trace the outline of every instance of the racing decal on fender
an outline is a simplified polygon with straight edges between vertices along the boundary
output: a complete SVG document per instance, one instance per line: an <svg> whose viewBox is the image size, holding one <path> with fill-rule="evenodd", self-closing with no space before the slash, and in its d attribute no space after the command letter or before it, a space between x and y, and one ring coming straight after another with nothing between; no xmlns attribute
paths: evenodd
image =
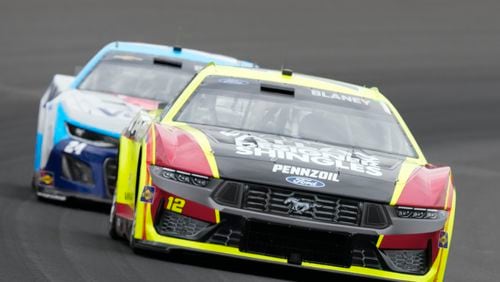
<svg viewBox="0 0 500 282"><path fill-rule="evenodd" d="M87 146L87 144L83 142L75 141L77 140L72 140L65 146L64 151L65 153L77 155L81 155Z"/></svg>
<svg viewBox="0 0 500 282"><path fill-rule="evenodd" d="M311 147L302 142L291 141L283 138L271 140L254 135L243 133L236 131L221 131L220 133L226 136L234 137L234 141L236 146L236 154L243 155L261 157L267 157L272 161L280 160L297 161L307 164L313 164L328 167L332 167L336 170L346 170L370 175L379 177L383 175L380 165L380 160L376 157L359 151L337 148L332 146L318 147Z"/></svg>
<svg viewBox="0 0 500 282"><path fill-rule="evenodd" d="M440 233L438 245L439 248L448 248L448 233L444 231L440 231Z"/></svg>
<svg viewBox="0 0 500 282"><path fill-rule="evenodd" d="M280 164L274 164L272 171L275 172L280 172L283 174L300 176L319 179L324 180L328 180L334 182L339 182L339 172L331 172L313 169Z"/></svg>
<svg viewBox="0 0 500 282"><path fill-rule="evenodd" d="M116 55L112 57L114 58L112 59L118 59L126 61L143 61L144 59L142 58L130 55Z"/></svg>
<svg viewBox="0 0 500 282"><path fill-rule="evenodd" d="M39 180L40 184L48 186L53 186L54 184L54 175L52 172L46 171L40 171L40 175Z"/></svg>
<svg viewBox="0 0 500 282"><path fill-rule="evenodd" d="M142 191L141 198L141 202L148 203L152 203L154 198L155 190L155 188L151 186L144 186L143 193Z"/></svg>
<svg viewBox="0 0 500 282"><path fill-rule="evenodd" d="M321 182L321 181L305 177L295 176L290 176L286 178L286 181L292 184L308 187L315 188L320 188L325 187L325 183Z"/></svg>
<svg viewBox="0 0 500 282"><path fill-rule="evenodd" d="M219 79L219 82L227 84L240 85L248 85L249 83L249 82L244 80L233 78L229 78L223 78Z"/></svg>

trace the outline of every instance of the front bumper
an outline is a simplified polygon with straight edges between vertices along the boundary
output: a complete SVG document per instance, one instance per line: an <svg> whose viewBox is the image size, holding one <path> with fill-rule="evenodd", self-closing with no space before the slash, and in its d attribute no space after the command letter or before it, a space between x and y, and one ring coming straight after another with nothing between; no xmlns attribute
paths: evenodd
<svg viewBox="0 0 500 282"><path fill-rule="evenodd" d="M289 264L286 259L242 252L236 248L206 243L202 243L170 237L164 237L160 239L146 240L135 239L134 246L140 249L149 251L166 252L174 250L192 251L209 254L213 254L242 259L281 265L285 265L293 267L299 267L313 270L330 272L334 273L376 279L381 279L391 281L442 281L437 279L439 267L437 265L424 275L420 276L396 273L388 271L374 269L358 266L353 266L346 268L327 265L314 263L304 262L300 265Z"/></svg>
<svg viewBox="0 0 500 282"><path fill-rule="evenodd" d="M100 147L90 144L86 144L83 152L74 153L69 153L67 148L71 142L82 142L82 141L69 138L60 142L52 148L46 167L35 173L34 182L38 196L45 198L64 201L69 197L86 199L100 202L111 203L112 198L116 184L117 164L117 148L110 148ZM80 172L78 170L84 171L84 173Z"/></svg>
<svg viewBox="0 0 500 282"><path fill-rule="evenodd" d="M206 198L206 190L212 188L189 187L174 181L167 181L159 178L152 172L153 185L156 192L152 202L140 202L137 207L134 239L139 247L158 250L185 249L213 253L242 258L330 271L367 277L409 281L433 281L445 270L448 248L437 248L439 235L443 230L420 234L405 234L406 238L412 238L426 243L408 242L408 246L397 246L403 250L408 250L403 254L410 257L415 251L422 250L425 255L425 271L419 274L404 273L399 271L380 244L384 237L389 238L399 236L390 232L398 229L386 228L382 230L370 229L363 227L328 224L328 228L324 228L307 220L292 219L280 216L244 211L224 206L214 201L212 193ZM185 200L185 204L180 213L165 209L169 198ZM452 231L454 211L446 224L444 232ZM419 256L409 258L413 260L423 257ZM447 240L451 240L450 232Z"/></svg>

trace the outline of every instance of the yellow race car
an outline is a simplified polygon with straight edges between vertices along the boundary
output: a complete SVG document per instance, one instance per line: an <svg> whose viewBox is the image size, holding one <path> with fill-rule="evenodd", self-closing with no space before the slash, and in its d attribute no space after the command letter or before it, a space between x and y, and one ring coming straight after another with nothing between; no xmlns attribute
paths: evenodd
<svg viewBox="0 0 500 282"><path fill-rule="evenodd" d="M450 168L429 164L403 120L391 103L375 88L370 89L342 82L293 73L289 70L275 71L210 65L199 72L172 104L160 111L139 113L120 138L118 180L110 217L110 235L114 238L127 238L132 248L165 251L176 249L197 251L359 276L408 281L441 281L444 276L452 235L455 210L455 191Z"/></svg>

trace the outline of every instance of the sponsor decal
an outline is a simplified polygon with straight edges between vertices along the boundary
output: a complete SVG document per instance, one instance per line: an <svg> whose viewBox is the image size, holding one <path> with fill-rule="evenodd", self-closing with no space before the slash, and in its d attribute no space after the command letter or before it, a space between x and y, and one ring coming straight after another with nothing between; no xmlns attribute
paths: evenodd
<svg viewBox="0 0 500 282"><path fill-rule="evenodd" d="M46 171L40 171L39 183L46 186L53 186L54 184L54 175L52 172Z"/></svg>
<svg viewBox="0 0 500 282"><path fill-rule="evenodd" d="M311 89L311 93L313 96L326 98L327 99L334 99L340 101L352 103L362 105L368 106L370 104L371 100L355 96L347 95L342 94L333 92L328 92L315 89Z"/></svg>
<svg viewBox="0 0 500 282"><path fill-rule="evenodd" d="M274 164L272 171L275 172L279 172L283 174L289 175L293 175L324 180L335 182L339 182L339 172L331 172L320 170L313 169L294 166L288 165L278 164Z"/></svg>
<svg viewBox="0 0 500 282"><path fill-rule="evenodd" d="M152 203L152 200L153 202L155 192L155 188L151 186L145 186L141 195L141 202L148 203Z"/></svg>
<svg viewBox="0 0 500 282"><path fill-rule="evenodd" d="M116 59L128 61L143 61L143 59L142 58L130 55L116 55L112 57L114 58L112 59Z"/></svg>
<svg viewBox="0 0 500 282"><path fill-rule="evenodd" d="M64 151L65 153L77 155L81 155L82 153L85 149L87 145L86 143L73 140L74 141L71 141L65 146Z"/></svg>
<svg viewBox="0 0 500 282"><path fill-rule="evenodd" d="M233 137L236 147L236 154L263 158L267 158L271 161L283 160L324 166L326 170L346 170L378 177L383 175L380 165L380 161L377 157L354 150L348 150L331 146L325 147L314 147L303 142L297 142L288 140L284 138L271 139L236 131L222 131L221 134L229 137Z"/></svg>
<svg viewBox="0 0 500 282"><path fill-rule="evenodd" d="M288 211L289 214L302 214L305 212L309 211L309 210L317 207L321 207L321 205L315 203L311 203L303 201L300 201L300 199L292 197L288 197L290 198L285 199L284 204L288 206L289 210Z"/></svg>
<svg viewBox="0 0 500 282"><path fill-rule="evenodd" d="M293 184L306 187L316 188L320 188L325 187L325 183L321 182L321 181L305 177L295 176L290 176L286 178L286 181Z"/></svg>
<svg viewBox="0 0 500 282"><path fill-rule="evenodd" d="M218 80L218 81L225 84L242 85L248 85L249 83L248 81L232 78L222 78Z"/></svg>
<svg viewBox="0 0 500 282"><path fill-rule="evenodd" d="M438 245L439 248L448 248L448 233L444 231L440 231L440 233Z"/></svg>

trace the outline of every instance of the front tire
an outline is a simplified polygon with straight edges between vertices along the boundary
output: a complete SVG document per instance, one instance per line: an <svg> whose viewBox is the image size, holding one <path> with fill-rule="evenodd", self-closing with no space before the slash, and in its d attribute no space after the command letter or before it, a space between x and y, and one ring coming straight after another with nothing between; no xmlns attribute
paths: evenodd
<svg viewBox="0 0 500 282"><path fill-rule="evenodd" d="M32 189L35 193L37 190L36 181L36 177L35 173L32 177L31 186Z"/></svg>
<svg viewBox="0 0 500 282"><path fill-rule="evenodd" d="M45 199L43 197L39 196L37 192L38 192L37 179L36 173L34 173L32 178L31 185L32 190L36 197L38 201L45 201Z"/></svg>
<svg viewBox="0 0 500 282"><path fill-rule="evenodd" d="M140 255L144 253L142 249L138 248L136 245L136 241L137 241L134 237L135 225L136 221L135 214L134 217L128 236L129 241L129 245L133 252L136 254Z"/></svg>
<svg viewBox="0 0 500 282"><path fill-rule="evenodd" d="M116 217L115 213L116 207L116 196L114 196L110 212L109 222L108 233L111 238L111 239L116 240L120 239L120 236L116 230Z"/></svg>

